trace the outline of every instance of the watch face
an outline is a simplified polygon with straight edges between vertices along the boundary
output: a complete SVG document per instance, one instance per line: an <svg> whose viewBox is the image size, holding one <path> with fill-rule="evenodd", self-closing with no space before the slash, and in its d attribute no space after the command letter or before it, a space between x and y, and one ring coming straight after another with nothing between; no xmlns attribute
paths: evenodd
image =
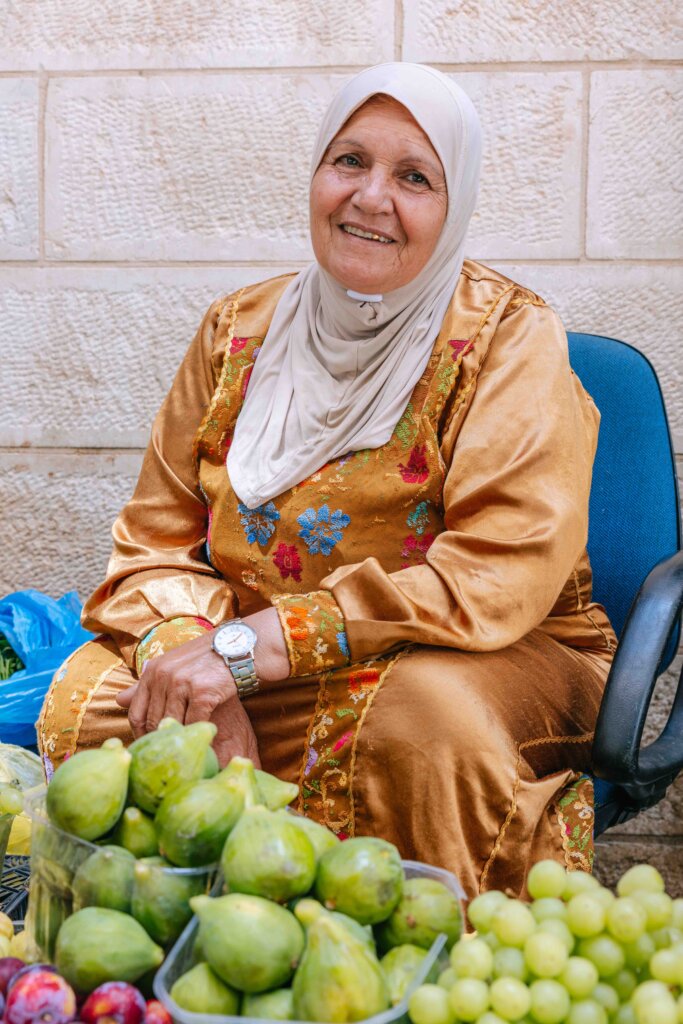
<svg viewBox="0 0 683 1024"><path fill-rule="evenodd" d="M252 653L257 638L254 630L249 626L243 623L230 623L225 625L217 631L214 637L213 646L222 656L230 658L237 658L246 656Z"/></svg>

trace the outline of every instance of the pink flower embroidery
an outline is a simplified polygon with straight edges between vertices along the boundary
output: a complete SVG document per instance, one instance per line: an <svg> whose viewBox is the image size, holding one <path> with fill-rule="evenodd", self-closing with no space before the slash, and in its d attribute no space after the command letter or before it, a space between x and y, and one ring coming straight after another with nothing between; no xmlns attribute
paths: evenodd
<svg viewBox="0 0 683 1024"><path fill-rule="evenodd" d="M435 539L434 534L426 534L422 537L415 537L410 535L405 538L401 556L403 561L400 568L407 568L413 565L424 564L426 561L426 554Z"/></svg>
<svg viewBox="0 0 683 1024"><path fill-rule="evenodd" d="M233 355L243 350L249 339L245 337L241 338L236 337L232 339L230 350L230 354Z"/></svg>
<svg viewBox="0 0 683 1024"><path fill-rule="evenodd" d="M334 752L338 751L344 747L349 740L353 737L353 731L349 731L344 733L340 739L334 744L333 749Z"/></svg>
<svg viewBox="0 0 683 1024"><path fill-rule="evenodd" d="M399 468L402 478L405 483L423 483L429 477L429 471L426 459L426 445L416 445L411 451L407 465L399 464Z"/></svg>
<svg viewBox="0 0 683 1024"><path fill-rule="evenodd" d="M246 397L246 394L249 383L250 378L253 371L253 364L248 367L244 375L244 378L242 386L242 398Z"/></svg>
<svg viewBox="0 0 683 1024"><path fill-rule="evenodd" d="M457 361L460 356L465 354L471 343L467 338L463 340L450 340L449 344L453 349L452 358L454 362Z"/></svg>
<svg viewBox="0 0 683 1024"><path fill-rule="evenodd" d="M296 546L280 543L273 557L274 563L277 567L283 580L291 577L297 582L301 581L302 564Z"/></svg>

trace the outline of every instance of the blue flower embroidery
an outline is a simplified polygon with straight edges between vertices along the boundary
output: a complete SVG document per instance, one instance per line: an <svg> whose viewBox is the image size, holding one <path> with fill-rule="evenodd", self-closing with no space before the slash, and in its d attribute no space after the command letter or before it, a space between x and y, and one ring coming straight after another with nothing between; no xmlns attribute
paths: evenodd
<svg viewBox="0 0 683 1024"><path fill-rule="evenodd" d="M331 514L327 505L322 505L318 511L311 507L297 517L297 521L302 528L298 534L306 544L310 554L322 554L327 557L343 536L342 530L351 523L350 517L338 509Z"/></svg>
<svg viewBox="0 0 683 1024"><path fill-rule="evenodd" d="M259 506L253 509L248 509L242 502L238 503L241 522L249 544L256 542L261 546L265 546L275 529L275 522L280 519L280 514L272 501L265 505Z"/></svg>
<svg viewBox="0 0 683 1024"><path fill-rule="evenodd" d="M429 520L428 507L428 502L420 502L412 513L409 514L406 521L408 526L415 529L415 531L418 535L422 535Z"/></svg>
<svg viewBox="0 0 683 1024"><path fill-rule="evenodd" d="M350 651L346 632L343 630L336 633L336 639L340 651L345 657L350 658Z"/></svg>

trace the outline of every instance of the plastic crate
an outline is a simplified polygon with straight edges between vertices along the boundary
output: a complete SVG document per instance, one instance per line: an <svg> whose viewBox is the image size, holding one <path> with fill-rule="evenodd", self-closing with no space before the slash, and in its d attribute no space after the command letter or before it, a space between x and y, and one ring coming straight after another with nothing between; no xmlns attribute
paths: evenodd
<svg viewBox="0 0 683 1024"><path fill-rule="evenodd" d="M5 856L4 868L0 882L0 910L9 916L13 922L21 922L25 916L28 899L28 890L30 874L30 858L26 856Z"/></svg>

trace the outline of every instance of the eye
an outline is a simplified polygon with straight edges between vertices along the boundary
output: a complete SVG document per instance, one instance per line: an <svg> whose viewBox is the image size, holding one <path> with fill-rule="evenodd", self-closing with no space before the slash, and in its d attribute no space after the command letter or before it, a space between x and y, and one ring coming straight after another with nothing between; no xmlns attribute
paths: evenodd
<svg viewBox="0 0 683 1024"><path fill-rule="evenodd" d="M360 167L360 161L358 157L352 154L344 154L335 160L335 164L339 164L345 167Z"/></svg>
<svg viewBox="0 0 683 1024"><path fill-rule="evenodd" d="M406 176L407 180L414 184L422 186L429 186L429 182L427 178L420 172L414 171L410 171Z"/></svg>

